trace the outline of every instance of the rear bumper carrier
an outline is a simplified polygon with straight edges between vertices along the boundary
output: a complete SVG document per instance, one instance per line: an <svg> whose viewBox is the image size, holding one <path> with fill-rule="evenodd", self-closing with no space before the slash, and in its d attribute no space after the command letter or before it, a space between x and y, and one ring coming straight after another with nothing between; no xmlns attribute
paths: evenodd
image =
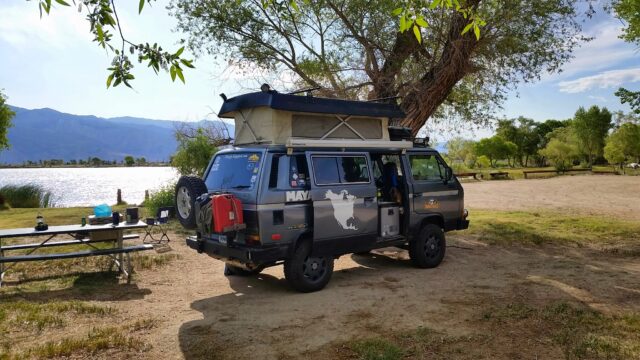
<svg viewBox="0 0 640 360"><path fill-rule="evenodd" d="M258 264L256 265L271 263L285 259L288 249L286 246L250 247L244 245L234 244L226 244L219 242L215 236L210 239L199 238L191 236L186 239L186 244L191 248L198 251L200 253L204 253L214 258L227 262L239 262L245 264Z"/></svg>

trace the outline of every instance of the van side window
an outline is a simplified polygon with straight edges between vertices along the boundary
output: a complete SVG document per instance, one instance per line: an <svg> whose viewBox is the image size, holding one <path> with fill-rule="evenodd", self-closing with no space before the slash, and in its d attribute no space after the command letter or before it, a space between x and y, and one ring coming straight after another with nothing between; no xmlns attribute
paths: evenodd
<svg viewBox="0 0 640 360"><path fill-rule="evenodd" d="M355 183L369 183L369 171L366 158L363 156L314 156L312 159L316 183L320 185Z"/></svg>
<svg viewBox="0 0 640 360"><path fill-rule="evenodd" d="M410 155L410 163L412 175L415 181L432 181L444 179L445 170L435 155Z"/></svg>
<svg viewBox="0 0 640 360"><path fill-rule="evenodd" d="M272 159L270 172L269 179L269 188L276 188L278 184L279 163L282 156L278 155L274 155Z"/></svg>
<svg viewBox="0 0 640 360"><path fill-rule="evenodd" d="M303 189L308 188L309 182L309 172L305 155L295 155L291 156L289 168L289 185L293 188L299 188Z"/></svg>
<svg viewBox="0 0 640 360"><path fill-rule="evenodd" d="M269 188L282 190L293 189L307 189L309 185L309 172L305 155L290 155L274 154L271 161L271 166L269 176Z"/></svg>

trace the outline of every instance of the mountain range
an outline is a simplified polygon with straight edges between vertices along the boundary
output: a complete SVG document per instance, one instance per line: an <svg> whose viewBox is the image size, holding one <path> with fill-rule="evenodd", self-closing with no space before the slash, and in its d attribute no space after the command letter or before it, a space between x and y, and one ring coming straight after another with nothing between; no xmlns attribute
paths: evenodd
<svg viewBox="0 0 640 360"><path fill-rule="evenodd" d="M0 164L19 164L29 161L60 159L67 161L97 157L101 159L122 161L124 157L129 155L135 158L144 157L148 161L167 161L177 148L177 142L174 135L175 129L184 124L191 126L202 126L211 125L212 121L206 120L184 123L178 121L160 120L130 117L103 118L90 115L74 115L47 108L33 110L10 106L16 115L12 120L13 126L9 128L8 137L11 149L0 151ZM232 135L234 131L232 124L225 124Z"/></svg>

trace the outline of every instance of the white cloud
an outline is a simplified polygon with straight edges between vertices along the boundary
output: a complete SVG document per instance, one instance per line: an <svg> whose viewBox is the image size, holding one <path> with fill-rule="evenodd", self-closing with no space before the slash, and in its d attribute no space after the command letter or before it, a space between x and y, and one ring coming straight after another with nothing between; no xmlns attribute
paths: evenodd
<svg viewBox="0 0 640 360"><path fill-rule="evenodd" d="M633 45L624 42L618 37L622 32L622 27L618 20L611 20L589 25L591 25L590 29L585 30L582 35L586 37L593 37L593 40L584 43L577 49L573 52L574 58L563 66L561 73L546 74L542 77L544 81L556 81L560 79L564 79L576 74L587 73L612 67L632 58L638 57L637 51Z"/></svg>
<svg viewBox="0 0 640 360"><path fill-rule="evenodd" d="M610 70L595 75L583 77L573 80L567 81L563 81L558 84L561 92L570 93L578 93L587 91L596 88L611 88L619 86L625 83L636 82L640 81L640 68L632 68L630 69Z"/></svg>
<svg viewBox="0 0 640 360"><path fill-rule="evenodd" d="M80 14L72 7L56 6L52 7L50 15L44 14L40 19L37 2L23 2L14 2L14 5L3 7L0 13L0 41L5 42L12 46L21 49L28 47L45 47L64 48L78 41L91 41L92 38L88 31L88 26L84 16Z"/></svg>

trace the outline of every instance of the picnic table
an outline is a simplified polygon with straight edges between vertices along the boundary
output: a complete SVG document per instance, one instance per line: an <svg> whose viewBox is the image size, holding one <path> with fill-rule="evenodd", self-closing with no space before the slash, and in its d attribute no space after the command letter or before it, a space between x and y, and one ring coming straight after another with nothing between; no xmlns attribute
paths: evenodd
<svg viewBox="0 0 640 360"><path fill-rule="evenodd" d="M124 247L124 240L139 237L135 235L124 235L125 230L141 229L147 227L146 223L140 221L136 223L121 223L115 226L111 224L101 225L74 225L52 226L43 231L37 231L33 228L0 229L0 287L6 272L18 262L37 261L63 259L96 256L109 256L117 266L121 274L125 276L130 283L132 267L130 259L130 252L150 250L154 247L149 244ZM64 252L40 254L32 254L39 249L49 247L72 245L86 245L90 250L70 252ZM46 237L42 242L27 244L4 245L2 240L20 237ZM101 242L113 242L113 248L98 248L94 244ZM7 251L30 250L25 254L6 256ZM54 238L67 235L74 239L69 240L50 242Z"/></svg>

